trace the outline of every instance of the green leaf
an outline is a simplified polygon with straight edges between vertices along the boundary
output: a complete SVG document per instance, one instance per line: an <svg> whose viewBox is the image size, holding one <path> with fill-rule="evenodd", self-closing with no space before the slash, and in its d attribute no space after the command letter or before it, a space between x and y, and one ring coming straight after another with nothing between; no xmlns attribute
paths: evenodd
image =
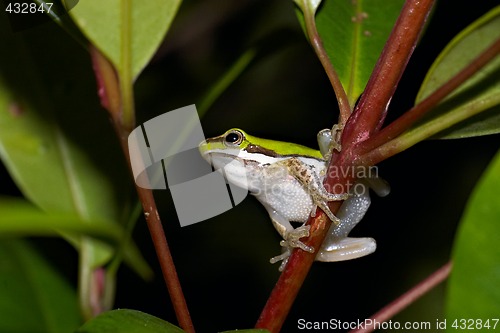
<svg viewBox="0 0 500 333"><path fill-rule="evenodd" d="M123 228L116 224L109 221L101 220L89 220L85 221L76 215L64 213L47 213L42 211L30 203L21 199L5 197L0 197L0 237L17 236L53 236L63 234L78 248L79 244L77 235L87 235L102 240L100 247L109 248L109 252L113 251L108 243L118 245L125 237ZM135 244L131 242L124 247L124 256L127 262L146 280L151 278L153 273L142 257Z"/></svg>
<svg viewBox="0 0 500 333"><path fill-rule="evenodd" d="M447 305L448 328L450 332L457 332L449 327L455 319L465 319L469 318L478 319L498 318L500 311L500 248L499 244L500 234L500 151L494 158L480 179L470 198L461 221L455 241L452 257L453 267L448 286ZM497 331L500 326L498 322Z"/></svg>
<svg viewBox="0 0 500 333"><path fill-rule="evenodd" d="M86 234L112 242L117 243L123 236L123 230L116 224L109 221L101 220L83 220L77 215L66 213L47 213L42 211L32 204L24 200L14 198L0 197L0 236L37 236L56 235L62 232L76 234Z"/></svg>
<svg viewBox="0 0 500 333"><path fill-rule="evenodd" d="M148 314L139 311L126 309L120 309L106 312L94 318L86 323L75 332L78 333L114 333L118 332L123 333L181 333L185 331L176 326L158 318Z"/></svg>
<svg viewBox="0 0 500 333"><path fill-rule="evenodd" d="M131 75L136 78L157 50L173 20L182 0L108 0L104 1L98 0L86 0L80 2L70 13L76 23L87 37L115 66L121 73L126 65L122 63L124 52L128 52L129 48L131 53Z"/></svg>
<svg viewBox="0 0 500 333"><path fill-rule="evenodd" d="M316 15L316 25L328 55L334 66L346 91L350 104L354 105L356 101L363 91L371 73L387 39L403 5L404 0L358 0L354 1L336 0L323 1ZM302 12L298 17L303 21Z"/></svg>
<svg viewBox="0 0 500 333"><path fill-rule="evenodd" d="M439 134L437 138L449 139L469 137L492 134L500 132L500 79L500 56L498 56L462 85L442 102L436 108L426 120L428 122L446 114L450 115L453 113L466 120ZM500 7L499 5L467 27L450 42L438 57L427 74L416 99L416 103L420 102L462 69L496 40L500 37Z"/></svg>
<svg viewBox="0 0 500 333"><path fill-rule="evenodd" d="M89 89L88 82L92 82L89 61L83 57L82 50L60 38L61 32L45 25L24 34L9 34L6 27L0 29L5 32L1 39L6 45L0 55L0 62L5 65L0 70L0 157L18 186L26 197L46 212L78 215L82 221L99 220L119 222L122 208L129 199L114 192L123 189L112 175L127 175L118 152L109 149L118 146L105 116L97 114L95 98L82 101L80 94ZM98 265L110 259L109 247L103 248L97 245L93 264ZM65 45L65 54L58 57L50 50L61 44ZM114 167L103 162L109 160L121 161Z"/></svg>
<svg viewBox="0 0 500 333"><path fill-rule="evenodd" d="M1 240L0 245L0 317L0 332L6 332L29 333L33 332L56 333L65 333L74 331L81 323L75 289L70 286L66 280L25 242L18 240Z"/></svg>
<svg viewBox="0 0 500 333"><path fill-rule="evenodd" d="M67 221L76 223L75 228L83 221L89 224L85 234L101 233L100 228L112 228L115 235L122 227L118 224L130 216L132 188L128 171L113 130L104 112L100 109L88 54L56 26L47 24L25 32L12 34L3 14L0 18L0 38L2 45L0 75L0 158L19 188L28 199L49 214L74 216ZM99 241L94 244L87 264L91 267L99 266L108 261L115 251L109 245ZM67 238L79 248L80 238L66 233ZM136 247L126 247L127 261ZM97 221L105 221L98 227ZM134 253L136 259L141 257Z"/></svg>

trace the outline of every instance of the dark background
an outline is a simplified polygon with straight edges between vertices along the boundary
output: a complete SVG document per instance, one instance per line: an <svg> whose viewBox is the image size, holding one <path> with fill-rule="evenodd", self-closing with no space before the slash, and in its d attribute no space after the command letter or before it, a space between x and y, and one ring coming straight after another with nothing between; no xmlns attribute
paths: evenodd
<svg viewBox="0 0 500 333"><path fill-rule="evenodd" d="M336 101L325 74L301 31L291 1L268 0L240 1L205 0L184 2L163 46L138 80L136 86L138 123L173 109L199 102L206 91L243 52L264 38L279 46L278 51L262 57L227 90L202 119L206 137L218 135L232 127L240 127L256 136L295 142L314 147L316 132L336 122ZM386 198L373 197L372 206L364 220L351 235L376 238L379 249L373 254L356 260L337 263L318 263L314 265L283 328L283 332L297 331L297 320L324 321L335 319L352 322L369 316L449 260L456 228L471 190L497 149L499 136L494 136L461 140L425 141L380 164L379 174L390 183L393 192ZM236 208L208 221L180 229L168 191L157 191L156 196L166 233L195 326L199 332L213 332L237 328L249 328L254 325L279 275L278 266L269 264L268 259L280 252L279 239L265 211L254 198L248 198ZM438 3L429 26L404 75L390 107L388 122L413 105L418 88L433 60L451 39L470 23L496 5L497 1L482 0L473 2L446 0ZM144 282L126 267L121 267L118 278L116 307L137 309L176 322L142 215L133 235L156 273L155 281ZM432 321L443 318L445 287L441 286L419 300L394 319L400 321ZM65 241L54 239L34 239L38 246L69 278L75 280L77 254ZM20 195L3 167L0 168L1 194Z"/></svg>

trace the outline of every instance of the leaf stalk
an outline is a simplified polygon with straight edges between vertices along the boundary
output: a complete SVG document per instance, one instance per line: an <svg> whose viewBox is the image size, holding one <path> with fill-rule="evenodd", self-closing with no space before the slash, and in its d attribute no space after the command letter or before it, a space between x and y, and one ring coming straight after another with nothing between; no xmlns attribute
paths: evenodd
<svg viewBox="0 0 500 333"><path fill-rule="evenodd" d="M345 177L331 170L345 170L353 167L355 144L367 139L378 130L384 119L388 104L395 90L404 69L415 47L426 20L434 2L433 0L407 0L371 77L359 104L354 112L348 118L341 140L342 149L340 153L332 149L332 156L325 181L325 188L346 192L355 180L347 172ZM266 328L273 333L279 332L315 258L315 253L311 254L294 248L287 264L269 298L256 325L257 328ZM302 241L308 246L318 249L323 241L332 223L319 208L314 217L310 217L306 224L310 226L310 236ZM307 29L314 48L319 50L320 61L329 61L327 56L320 51L325 49L314 40L320 40L314 22L314 11L302 0L303 7L307 9L304 13ZM332 202L329 207L333 213L337 212L342 202Z"/></svg>
<svg viewBox="0 0 500 333"><path fill-rule="evenodd" d="M448 278L452 268L452 263L448 262L415 286L392 302L370 317L369 320L365 320L365 322L377 323L381 323L385 322L403 310L411 304ZM368 333L377 330L376 326L373 323L372 325L366 325L350 331L349 333Z"/></svg>
<svg viewBox="0 0 500 333"><path fill-rule="evenodd" d="M339 121L338 125L343 128L352 111L349 100L338 75L323 45L323 43L317 29L315 19L315 14L316 10L307 0L303 0L299 5L303 11L307 34L311 44L327 75L335 93L338 102L339 110Z"/></svg>
<svg viewBox="0 0 500 333"><path fill-rule="evenodd" d="M426 98L389 125L367 140L359 144L358 151L360 164L367 165L373 165L378 163L445 129L478 113L487 110L487 108L498 104L498 96L494 96L482 101L483 107L479 108L474 108L472 104L448 113L433 120L402 135L407 130L431 111L435 106L497 56L500 54L500 38L499 38L462 70Z"/></svg>

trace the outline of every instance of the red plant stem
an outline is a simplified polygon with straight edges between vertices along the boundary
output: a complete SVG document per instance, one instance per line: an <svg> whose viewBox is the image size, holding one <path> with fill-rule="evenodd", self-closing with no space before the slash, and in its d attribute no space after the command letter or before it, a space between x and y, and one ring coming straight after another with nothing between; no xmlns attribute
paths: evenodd
<svg viewBox="0 0 500 333"><path fill-rule="evenodd" d="M376 328L375 323L382 323L388 320L428 292L446 279L450 274L452 267L452 263L448 262L425 279L408 291L370 317L367 321L373 323L350 331L350 333L364 333L373 332Z"/></svg>
<svg viewBox="0 0 500 333"><path fill-rule="evenodd" d="M165 235L153 195L151 190L136 186L137 191L140 200L142 204L149 231L152 239L162 272L180 327L187 332L191 333L195 332L194 328L187 305L175 267L173 260Z"/></svg>
<svg viewBox="0 0 500 333"><path fill-rule="evenodd" d="M275 333L279 332L298 293L307 275L317 253L309 253L298 249L294 249L283 272L280 276L256 324L256 328L263 328ZM312 246L316 249L320 247L331 224L331 222L325 214L319 209L311 224L310 235L307 240L307 245ZM335 213L341 205L337 201L337 207Z"/></svg>
<svg viewBox="0 0 500 333"><path fill-rule="evenodd" d="M395 90L404 69L414 49L423 26L433 4L434 0L407 0L365 90L360 102L355 111L348 120L344 130L341 142L343 148L340 154L335 153L331 159L324 187L336 190L342 189L346 192L353 180L354 175L350 172L344 173L338 171L351 169L354 159L352 149L357 143L366 139L377 130L385 117L387 106ZM315 258L315 254L308 253L296 248L292 253L286 266L271 294L256 324L256 328L264 328L274 333L279 332ZM302 241L307 245L318 249L323 241L331 224L322 211L319 210L314 218L309 218L307 224L311 226L309 237ZM330 206L331 212L336 213L342 202L333 202Z"/></svg>
<svg viewBox="0 0 500 333"><path fill-rule="evenodd" d="M101 103L102 107L106 109L111 116L114 124L119 120L120 108L121 101L120 92L118 86L118 79L116 76L116 72L110 62L101 54L99 50L90 44L89 48L92 64L98 87L98 96Z"/></svg>
<svg viewBox="0 0 500 333"><path fill-rule="evenodd" d="M368 82L366 88L344 130L342 141L343 149L348 145L354 145L367 139L380 128L385 118L388 106L417 42L435 0L407 0L404 5L396 23Z"/></svg>
<svg viewBox="0 0 500 333"><path fill-rule="evenodd" d="M136 185L136 189L143 208L144 213L148 227L157 255L162 272L180 327L187 332L191 333L195 332L194 328L182 290L162 225L153 194L151 190L142 188ZM118 136L123 152L130 167L130 157L128 147L128 136L133 126L127 126L123 125L121 95L117 76L113 66L96 48L91 45L90 50L94 71L96 76L101 104L109 113Z"/></svg>
<svg viewBox="0 0 500 333"><path fill-rule="evenodd" d="M360 160L367 164L373 165L390 156L372 156L375 154L369 154L369 152L395 138L413 125L431 110L448 95L476 73L480 69L487 64L500 53L500 37L490 46L463 69L430 95L396 120L364 142L360 143L357 149L360 155L368 153L366 156L361 156ZM396 150L394 153L400 152Z"/></svg>

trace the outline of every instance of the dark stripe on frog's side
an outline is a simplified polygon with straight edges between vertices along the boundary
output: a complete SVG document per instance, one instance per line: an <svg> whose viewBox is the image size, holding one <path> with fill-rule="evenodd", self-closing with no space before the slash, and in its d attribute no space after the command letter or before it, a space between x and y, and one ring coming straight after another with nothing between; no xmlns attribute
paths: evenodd
<svg viewBox="0 0 500 333"><path fill-rule="evenodd" d="M252 153L259 153L267 156L274 157L281 157L281 155L277 154L275 151L267 149L257 145L249 144L245 149L247 152Z"/></svg>
<svg viewBox="0 0 500 333"><path fill-rule="evenodd" d="M284 157L282 158L291 157L305 157L298 154L295 154L281 155L272 150L267 149L257 145L250 144L244 149L248 152L251 153L257 153L272 157ZM321 161L324 159L317 158L313 156L306 156L309 158L315 159L319 161Z"/></svg>

